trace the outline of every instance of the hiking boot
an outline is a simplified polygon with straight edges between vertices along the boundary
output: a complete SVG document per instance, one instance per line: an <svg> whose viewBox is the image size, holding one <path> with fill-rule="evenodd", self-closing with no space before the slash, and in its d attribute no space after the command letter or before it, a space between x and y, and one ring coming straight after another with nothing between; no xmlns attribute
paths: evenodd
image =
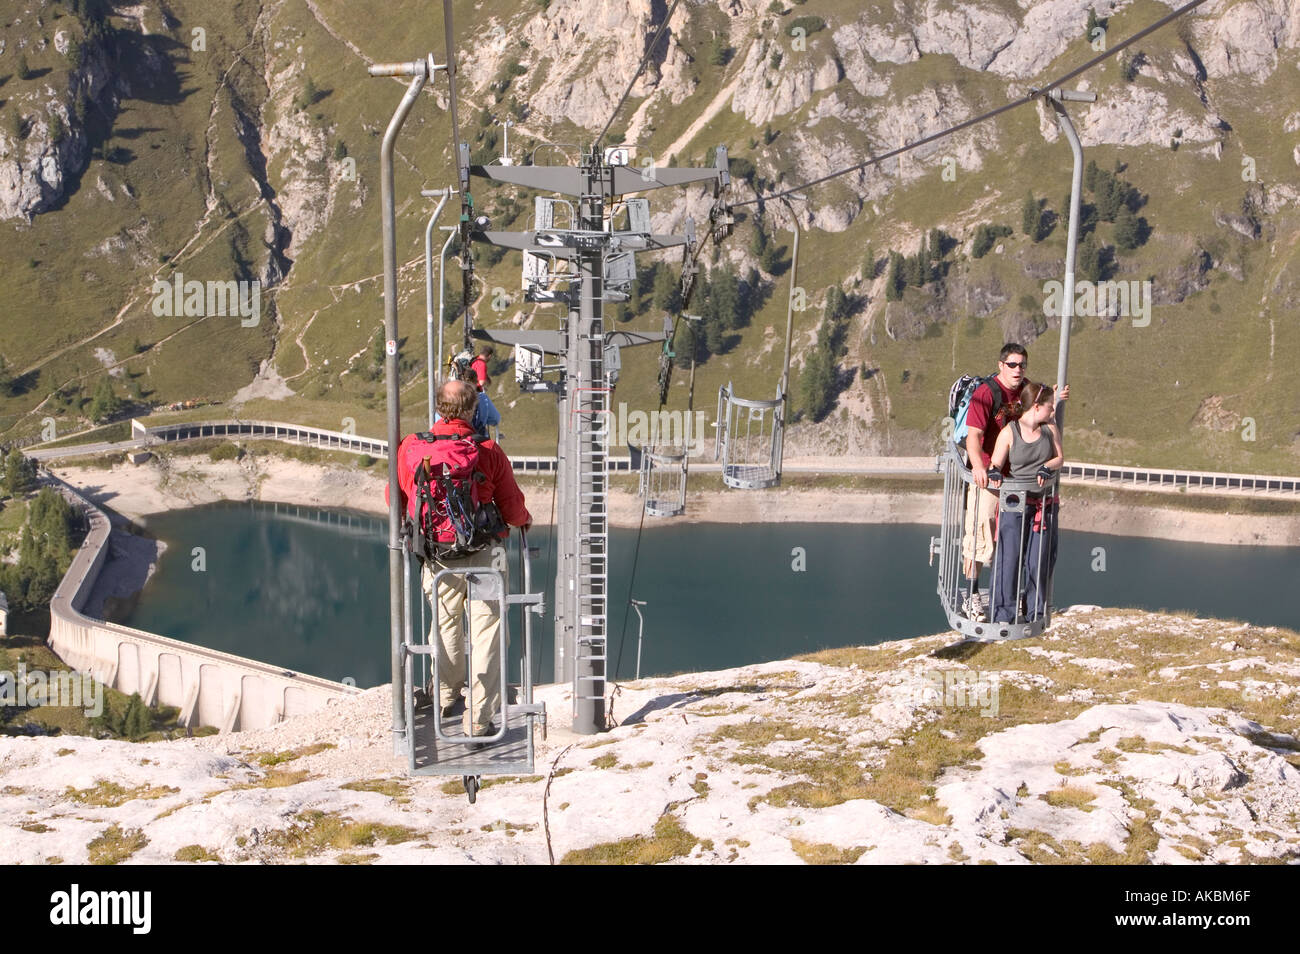
<svg viewBox="0 0 1300 954"><path fill-rule="evenodd" d="M417 711L423 710L431 707L433 703L433 699L424 688L416 688L413 693L413 708Z"/></svg>
<svg viewBox="0 0 1300 954"><path fill-rule="evenodd" d="M962 602L962 614L972 621L981 622L985 620L986 606L983 594L978 591L964 595Z"/></svg>
<svg viewBox="0 0 1300 954"><path fill-rule="evenodd" d="M496 727L490 723L482 727L474 727L472 732L470 726L464 726L466 736L473 738L489 736L496 734ZM484 741L472 741L468 747L470 751L476 751L488 747L491 743Z"/></svg>

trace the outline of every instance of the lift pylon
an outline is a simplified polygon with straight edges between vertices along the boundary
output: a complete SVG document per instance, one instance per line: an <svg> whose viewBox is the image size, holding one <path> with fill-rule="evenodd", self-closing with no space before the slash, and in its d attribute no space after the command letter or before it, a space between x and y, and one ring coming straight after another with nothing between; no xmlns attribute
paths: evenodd
<svg viewBox="0 0 1300 954"><path fill-rule="evenodd" d="M577 199L537 199L533 230L518 232L471 228L466 238L525 253L525 298L567 305L558 331L476 329L473 335L516 346L528 366L522 373L530 390L553 390L559 402L559 437L557 487L558 559L555 583L555 679L573 683L574 732L587 735L604 729L609 609L608 460L613 388L616 382L618 347L664 340L664 332L606 332L602 303L620 298L631 278L635 253L686 245L687 237L650 232L649 203L642 199L627 199L628 228L617 229L607 212L622 195L712 180L716 198L729 182L725 149L719 149L717 165L710 169L626 167L627 149L587 152L577 167L466 165L466 175ZM545 365L545 354L557 355L561 362L552 369ZM542 380L550 369L560 372L556 381Z"/></svg>

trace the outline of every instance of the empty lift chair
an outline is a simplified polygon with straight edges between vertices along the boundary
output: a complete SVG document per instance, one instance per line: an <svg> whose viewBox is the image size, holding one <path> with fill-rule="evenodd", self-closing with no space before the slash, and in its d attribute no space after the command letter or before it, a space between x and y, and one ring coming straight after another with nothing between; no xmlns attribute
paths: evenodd
<svg viewBox="0 0 1300 954"><path fill-rule="evenodd" d="M686 451L677 451L647 449L642 452L639 474L639 494L644 500L645 511L649 516L668 517L680 515L685 512L686 485Z"/></svg>
<svg viewBox="0 0 1300 954"><path fill-rule="evenodd" d="M465 576L467 585L465 632L466 641L467 707L472 710L473 672L472 644L468 608L470 601L496 602L500 616L500 665L501 707L495 721L498 730L492 735L470 737L463 734L459 715L444 719L436 693L439 679L437 648L439 638L437 610L432 609L433 634L425 624L423 594L419 598L421 618L419 632L412 632L412 613L407 612L404 645L404 692L406 709L408 770L412 775L460 775L470 803L475 802L482 775L531 775L534 764L534 726L539 722L545 734L546 722L545 705L532 701L532 617L543 613L543 595L532 588L531 557L525 532L518 531L523 593L507 593L505 575L498 569L479 567L439 570L434 579L434 594L439 579L451 575ZM511 684L507 678L510 637L510 611L511 606L521 607L523 640L518 684ZM417 711L414 706L413 688L431 683L436 691L431 705ZM410 607L412 574L409 549L403 549L405 604Z"/></svg>
<svg viewBox="0 0 1300 954"><path fill-rule="evenodd" d="M761 489L778 485L781 477L784 396L780 393L774 400L753 400L736 397L730 383L719 388L715 458L722 464L722 478L726 486L741 489Z"/></svg>
<svg viewBox="0 0 1300 954"><path fill-rule="evenodd" d="M969 638L986 641L1036 637L1050 625L1052 559L1056 541L1056 505L1052 502L1042 511L1040 537L1034 542L1035 511L1056 497L1059 474L1046 481L1040 489L1035 479L990 481L989 490L998 495L998 521L1020 518L1020 534L1012 540L998 539L998 548L1008 543L1017 548L1014 563L1000 559L996 548L988 573L987 606L983 619L972 615L964 604L971 585L964 572L963 542L968 507L974 506L976 488L971 474L955 446L950 445L938 462L945 476L940 537L931 537L931 565L938 557L938 592L951 628ZM1015 567L1016 579L1012 593L1012 622L994 622L994 603L1007 564Z"/></svg>
<svg viewBox="0 0 1300 954"><path fill-rule="evenodd" d="M783 367L775 400L755 400L736 397L731 382L719 389L715 458L721 462L722 478L726 486L741 489L762 489L780 484L783 459L783 436L788 390L790 358L799 254L799 231L796 227L794 235Z"/></svg>

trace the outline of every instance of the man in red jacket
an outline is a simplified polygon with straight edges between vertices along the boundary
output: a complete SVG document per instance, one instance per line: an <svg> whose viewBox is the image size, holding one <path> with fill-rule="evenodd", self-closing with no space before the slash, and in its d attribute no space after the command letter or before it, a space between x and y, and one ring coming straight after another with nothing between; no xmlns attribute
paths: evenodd
<svg viewBox="0 0 1300 954"><path fill-rule="evenodd" d="M494 548L489 547L461 559L430 560L422 568L422 587L431 604L436 606L438 632L439 700L444 717L453 715L467 682L471 678L472 707L467 706L463 719L465 735L493 735L492 720L500 706L500 616L497 602L470 600L469 611L473 673L467 673L462 618L466 601L466 585L464 576L446 576L439 582L435 601L433 577L441 569L492 568ZM532 521L506 453L491 439L478 442L478 460L475 471L480 501L495 503L505 523L529 530ZM436 409L441 418L432 428L433 435L454 435L468 438L474 435L471 424L478 399L474 385L453 379L441 385L436 395ZM403 511L409 515L416 454L402 453L418 436L409 434L398 451L398 478L403 498Z"/></svg>

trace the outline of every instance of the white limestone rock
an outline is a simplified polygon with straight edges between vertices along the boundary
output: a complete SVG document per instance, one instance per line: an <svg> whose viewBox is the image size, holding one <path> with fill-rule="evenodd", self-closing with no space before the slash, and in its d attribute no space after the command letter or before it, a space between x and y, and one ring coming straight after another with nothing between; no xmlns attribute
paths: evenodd
<svg viewBox="0 0 1300 954"><path fill-rule="evenodd" d="M529 108L554 119L565 118L581 126L599 129L608 119L611 106L623 92L637 68L652 31L658 30L658 21L651 23L652 4L647 0L554 0L544 12L529 17L521 34L548 64L543 78L530 88ZM687 8L678 9L666 35L660 42L663 48L633 86L632 96L663 93L671 103L679 103L693 92L696 84L689 77L690 54L682 47L679 35L687 20ZM500 63L492 60L493 76Z"/></svg>
<svg viewBox="0 0 1300 954"><path fill-rule="evenodd" d="M762 44L752 44L741 70L742 79L732 99L731 110L744 116L752 125L761 126L777 117L791 113L809 101L816 92L833 87L841 78L840 66L834 57L786 55L779 68L771 69L769 57L762 55Z"/></svg>
<svg viewBox="0 0 1300 954"><path fill-rule="evenodd" d="M1194 20L1198 50L1208 75L1215 78L1238 76L1260 83L1272 75L1282 57L1294 62L1294 56L1288 56L1283 52L1300 46L1300 7L1287 0L1239 0L1219 4Z"/></svg>
<svg viewBox="0 0 1300 954"><path fill-rule="evenodd" d="M1080 121L1076 115L1081 143L1086 147L1102 144L1167 146L1176 129L1182 129L1182 142L1187 143L1215 141L1218 134L1209 115L1194 116L1183 109L1171 107L1166 96L1158 90L1138 84L1126 84L1123 98L1108 98L1090 105Z"/></svg>

